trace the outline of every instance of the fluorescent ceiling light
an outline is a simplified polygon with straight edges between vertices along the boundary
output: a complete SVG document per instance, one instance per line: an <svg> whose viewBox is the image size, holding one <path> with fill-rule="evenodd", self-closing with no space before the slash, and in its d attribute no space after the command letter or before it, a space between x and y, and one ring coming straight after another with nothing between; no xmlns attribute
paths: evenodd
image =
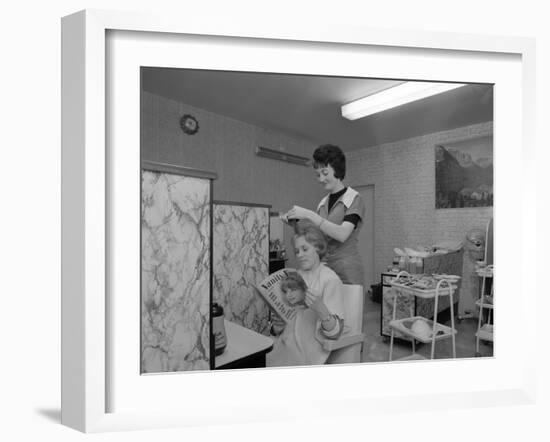
<svg viewBox="0 0 550 442"><path fill-rule="evenodd" d="M342 116L350 120L354 120L405 104L411 102L464 86L466 84L448 83L410 82L405 82L398 85L346 104L341 107Z"/></svg>

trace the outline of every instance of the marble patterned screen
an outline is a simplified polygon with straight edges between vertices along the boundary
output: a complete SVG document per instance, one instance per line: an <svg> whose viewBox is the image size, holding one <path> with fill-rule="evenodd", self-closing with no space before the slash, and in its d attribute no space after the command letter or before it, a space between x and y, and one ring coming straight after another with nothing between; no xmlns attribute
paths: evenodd
<svg viewBox="0 0 550 442"><path fill-rule="evenodd" d="M256 292L254 287L268 275L269 253L269 207L264 207L215 202L213 206L213 267L214 277L213 296L214 302L218 302L224 309L225 318L262 334L268 334L268 307Z"/></svg>
<svg viewBox="0 0 550 442"><path fill-rule="evenodd" d="M210 369L210 308L211 274L210 264L211 188L209 179L188 177L170 173L142 170L141 225L142 280L141 285L141 373L152 373Z"/></svg>

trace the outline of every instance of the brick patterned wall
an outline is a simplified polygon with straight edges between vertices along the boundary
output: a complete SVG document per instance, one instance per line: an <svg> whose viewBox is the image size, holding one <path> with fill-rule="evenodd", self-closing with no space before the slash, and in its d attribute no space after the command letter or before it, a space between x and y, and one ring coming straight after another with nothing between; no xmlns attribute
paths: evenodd
<svg viewBox="0 0 550 442"><path fill-rule="evenodd" d="M493 214L493 208L435 209L435 161L434 146L439 143L450 142L492 134L493 122L488 122L465 127L349 152L347 156L347 182L352 186L375 185L375 275L383 271L391 261L394 247L402 247L421 245L431 245L443 239L463 240L467 231L474 227L484 229L488 220Z"/></svg>

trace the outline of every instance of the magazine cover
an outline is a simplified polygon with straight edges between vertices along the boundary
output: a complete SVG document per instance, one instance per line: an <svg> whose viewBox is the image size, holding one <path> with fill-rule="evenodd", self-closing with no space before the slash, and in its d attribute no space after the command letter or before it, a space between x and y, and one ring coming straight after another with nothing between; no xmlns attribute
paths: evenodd
<svg viewBox="0 0 550 442"><path fill-rule="evenodd" d="M288 299L287 294L292 291L298 291L304 294L307 289L306 283L296 270L289 268L285 268L271 274L261 282L257 288L260 294L276 314L287 323L291 321L296 316L296 306L303 303L303 298L298 301Z"/></svg>

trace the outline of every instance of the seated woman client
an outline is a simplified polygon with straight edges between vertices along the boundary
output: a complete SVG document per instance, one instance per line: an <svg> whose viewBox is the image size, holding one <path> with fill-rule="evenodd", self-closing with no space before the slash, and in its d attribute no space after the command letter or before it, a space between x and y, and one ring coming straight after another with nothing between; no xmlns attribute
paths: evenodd
<svg viewBox="0 0 550 442"><path fill-rule="evenodd" d="M304 296L303 286L290 284L285 288L287 301L293 304L298 309L295 318L285 325L281 320L274 319L271 329L272 334L276 336L273 349L266 357L267 366L311 365L324 364L330 353L324 350L321 343L323 339L336 339L341 335L344 325L343 316L344 308L342 296L342 282L335 272L322 263L321 259L326 251L327 245L325 237L318 227L307 220L302 220L296 224L296 233L293 239L298 266L298 272L307 286Z"/></svg>

